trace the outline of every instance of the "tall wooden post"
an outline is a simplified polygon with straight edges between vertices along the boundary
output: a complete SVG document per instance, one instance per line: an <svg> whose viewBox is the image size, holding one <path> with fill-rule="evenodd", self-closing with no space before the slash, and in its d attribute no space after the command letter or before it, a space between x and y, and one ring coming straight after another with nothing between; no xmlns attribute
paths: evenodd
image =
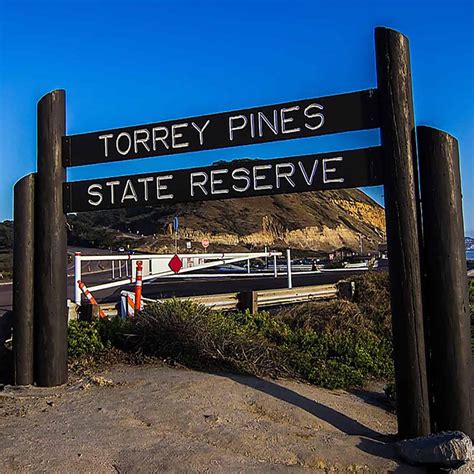
<svg viewBox="0 0 474 474"><path fill-rule="evenodd" d="M423 319L418 219L417 202L417 179L414 120L409 50L408 39L398 32L385 28L376 28L375 37L377 72L381 127L381 140L384 152L385 180L384 190L390 277L392 317L397 405L398 430L400 438L409 438L428 434L430 430L429 405Z"/></svg>
<svg viewBox="0 0 474 474"><path fill-rule="evenodd" d="M37 150L38 168L36 181L35 234L35 332L36 336L35 365L35 379L39 386L53 386L63 384L67 381L67 339L66 248L66 224L63 206L62 184L65 179L65 170L62 164L61 142L65 132L65 91L57 90L46 95L39 101L37 114L38 138Z"/></svg>
<svg viewBox="0 0 474 474"><path fill-rule="evenodd" d="M461 185L458 144L455 138L444 132L428 127L417 127L419 151L426 279L424 303L425 319L429 324L429 350L433 372L430 382L431 397L433 401L431 425L435 431L452 430L459 430L473 436L471 418L471 380L472 368L470 320L467 287L467 276L462 207Z"/></svg>
<svg viewBox="0 0 474 474"><path fill-rule="evenodd" d="M18 181L14 187L14 208L13 291L13 342L14 364L14 384L19 385L25 385L32 384L34 380L33 363L34 344L33 339L34 283L34 207L35 179L34 174L29 174Z"/></svg>

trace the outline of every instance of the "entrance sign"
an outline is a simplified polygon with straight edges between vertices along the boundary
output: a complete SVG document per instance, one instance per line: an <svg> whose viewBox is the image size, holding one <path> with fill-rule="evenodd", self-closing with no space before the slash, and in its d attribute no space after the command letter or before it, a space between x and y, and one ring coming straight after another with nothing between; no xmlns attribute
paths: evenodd
<svg viewBox="0 0 474 474"><path fill-rule="evenodd" d="M15 205L15 229L26 229L34 238L34 271L21 276L14 272L14 309L16 329L29 327L33 308L36 339L30 331L15 330L13 343L17 383L35 383L41 386L61 385L67 381L66 240L65 212L159 205L180 202L266 195L383 184L390 269L391 305L399 438L411 438L427 435L430 431L459 430L471 435L470 370L471 352L469 334L464 325L468 321L462 216L457 148L452 137L439 135L439 131L419 133L419 161L414 141L415 132L408 39L397 31L377 27L375 36L377 76L377 89L203 116L65 137L65 92L58 90L48 94L38 103L38 172L29 185L18 183L16 201L25 201L25 208ZM66 167L269 142L380 127L381 147L270 160L244 160L203 168L65 183ZM15 238L15 261L18 268L31 267L31 241ZM427 291L435 288L450 308L433 313L428 304L433 298ZM442 365L442 374L456 374L455 381L439 384L432 369ZM177 254L170 262L170 268L179 273L182 262ZM454 340L459 351L436 350ZM421 270L421 256L434 263ZM418 190L418 171L421 175L421 202ZM457 193L457 198L449 205L445 203ZM424 333L430 335L425 348ZM446 235L439 239L440 227ZM431 285L421 285L425 278Z"/></svg>
<svg viewBox="0 0 474 474"><path fill-rule="evenodd" d="M254 144L374 128L379 127L378 103L376 89L368 90L313 99L303 100L210 115L90 133L66 136L63 140L63 166L68 167L149 157Z"/></svg>
<svg viewBox="0 0 474 474"><path fill-rule="evenodd" d="M122 208L152 206L181 202L202 201L231 198L293 193L329 189L350 188L383 184L381 147L368 148L295 157L265 160L238 160L216 166L189 169L65 183L64 188L64 212L75 212Z"/></svg>

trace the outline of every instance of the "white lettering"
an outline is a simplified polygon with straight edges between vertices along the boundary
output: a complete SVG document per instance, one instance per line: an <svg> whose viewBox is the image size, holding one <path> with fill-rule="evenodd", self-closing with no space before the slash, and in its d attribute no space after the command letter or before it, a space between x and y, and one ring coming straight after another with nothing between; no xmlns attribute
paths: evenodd
<svg viewBox="0 0 474 474"><path fill-rule="evenodd" d="M234 137L233 131L244 129L247 124L247 118L243 115L236 115L238 116L233 116L229 117L229 132L230 140L232 141ZM236 120L242 120L243 122L241 126L233 126L233 122Z"/></svg>
<svg viewBox="0 0 474 474"><path fill-rule="evenodd" d="M111 204L113 204L115 203L114 194L114 188L115 186L120 184L120 181L116 180L117 181L112 181L106 182L106 186L109 186L110 188L111 198Z"/></svg>
<svg viewBox="0 0 474 474"><path fill-rule="evenodd" d="M323 182L324 184L331 183L344 183L344 178L329 179L326 174L335 172L338 170L335 168L329 168L329 169L326 167L327 163L332 162L340 162L344 161L342 156L338 157L330 158L324 158L322 163L323 169Z"/></svg>
<svg viewBox="0 0 474 474"><path fill-rule="evenodd" d="M161 181L173 179L173 175L166 175L164 176L160 176L156 178L156 183L157 199L173 199L174 195L172 193L170 194L161 194L161 191L166 191L168 190L168 186L166 184L162 184Z"/></svg>
<svg viewBox="0 0 474 474"><path fill-rule="evenodd" d="M153 177L148 177L144 178L140 178L136 180L138 181L136 182L143 183L144 189L144 200L147 201L148 201L148 182L152 182L154 180Z"/></svg>
<svg viewBox="0 0 474 474"><path fill-rule="evenodd" d="M169 133L167 128L165 127L154 127L152 130L152 136L153 150L156 151L156 143L157 141L161 141L167 150L168 148L169 150L169 146L166 141L165 141L168 136ZM160 137L161 136L157 136L157 132L161 132L163 131L164 132L164 136Z"/></svg>
<svg viewBox="0 0 474 474"><path fill-rule="evenodd" d="M255 136L255 118L253 113L251 113L250 116L250 122L251 138L254 138Z"/></svg>
<svg viewBox="0 0 474 474"><path fill-rule="evenodd" d="M101 192L100 192L102 189L102 185L97 183L98 184L93 184L88 187L88 193L90 196L97 197L97 201L94 201L90 199L89 198L88 203L91 205L96 206L100 205L103 200L103 197Z"/></svg>
<svg viewBox="0 0 474 474"><path fill-rule="evenodd" d="M319 119L319 123L313 126L311 126L307 123L305 123L305 127L309 129L310 130L316 130L322 127L325 121L325 118L323 113L317 113L311 114L309 113L310 109L315 108L320 109L318 110L323 110L323 106L319 104L315 103L306 107L304 111L304 115L309 118L317 118Z"/></svg>
<svg viewBox="0 0 474 474"><path fill-rule="evenodd" d="M104 139L104 153L105 157L108 157L108 140L109 138L113 138L113 134L108 134L99 136L100 141L101 140Z"/></svg>
<svg viewBox="0 0 474 474"><path fill-rule="evenodd" d="M232 171L232 178L235 180L242 180L246 181L246 185L243 187L239 187L235 185L232 186L233 189L238 192L244 192L248 190L250 186L251 182L250 177L249 179L250 172L248 169L244 168L238 168ZM242 176L238 174L243 173Z"/></svg>
<svg viewBox="0 0 474 474"><path fill-rule="evenodd" d="M141 143L147 151L151 151L147 143L150 137L150 132L146 129L141 129L139 130L135 130L134 133L134 149L135 153L138 153L138 144ZM145 134L145 138L138 138L138 134Z"/></svg>
<svg viewBox="0 0 474 474"><path fill-rule="evenodd" d="M262 137L263 135L263 122L265 122L272 132L276 135L278 134L278 129L277 110L273 110L273 125L269 120L266 116L265 116L263 112L258 112L258 120L259 136Z"/></svg>
<svg viewBox="0 0 474 474"><path fill-rule="evenodd" d="M132 199L136 202L138 201L137 195L130 179L127 179L127 180L123 193L121 201L122 204L125 200Z"/></svg>
<svg viewBox="0 0 474 474"><path fill-rule="evenodd" d="M216 179L215 176L221 174L227 174L229 170L225 169L221 169L223 170L212 170L210 174L211 195L212 194L225 194L229 193L229 189L215 189L215 185L223 184L223 180L221 179Z"/></svg>
<svg viewBox="0 0 474 474"><path fill-rule="evenodd" d="M287 108L283 108L280 110L281 122L281 132L285 134L298 132L301 130L299 127L291 129L286 129L285 123L290 123L294 121L294 117L285 117L286 113L299 110L301 108L298 106L292 106L294 107Z"/></svg>
<svg viewBox="0 0 474 474"><path fill-rule="evenodd" d="M276 186L278 190L280 187L280 180L281 178L285 178L292 187L296 187L294 182L290 177L294 174L295 170L295 166L291 163L283 163L279 164L276 164L275 168L276 178ZM285 172L280 171L284 167L289 168L289 171Z"/></svg>
<svg viewBox="0 0 474 474"><path fill-rule="evenodd" d="M130 134L126 132L121 132L117 137L116 142L116 146L117 152L121 154L122 155L127 155L129 152L131 148L132 144L132 142ZM119 146L121 137L126 137L128 141L128 146L125 151L121 150Z"/></svg>
<svg viewBox="0 0 474 474"><path fill-rule="evenodd" d="M194 197L194 187L200 187L204 195L207 195L208 193L204 186L207 182L208 181L208 177L206 173L204 172L193 172L195 173L191 173L190 180L190 188L191 196ZM197 178L200 177L204 179L200 182L195 182L195 178Z"/></svg>
<svg viewBox="0 0 474 474"><path fill-rule="evenodd" d="M304 167L304 164L300 161L299 160L298 164L305 180L308 185L312 185L313 180L318 166L318 161L317 158L314 162L311 173L310 177L308 177L306 170Z"/></svg>
<svg viewBox="0 0 474 474"><path fill-rule="evenodd" d="M209 118L202 128L199 128L198 125L193 122L190 124L198 131L199 135L200 145L203 145L204 140L203 137L203 133L207 126L208 126L210 122Z"/></svg>
<svg viewBox="0 0 474 474"><path fill-rule="evenodd" d="M270 165L264 165L254 166L253 168L254 188L256 191L259 190L268 190L273 188L273 186L271 185L258 185L258 181L263 180L267 177L264 175L257 175L258 171L262 170L271 169L272 165L268 164Z"/></svg>
<svg viewBox="0 0 474 474"><path fill-rule="evenodd" d="M172 148L184 148L189 146L189 143L187 142L180 143L176 143L176 139L184 137L182 133L176 133L176 130L180 128L184 128L188 126L188 123L183 123L181 124L176 124L172 125L171 129L172 141Z"/></svg>

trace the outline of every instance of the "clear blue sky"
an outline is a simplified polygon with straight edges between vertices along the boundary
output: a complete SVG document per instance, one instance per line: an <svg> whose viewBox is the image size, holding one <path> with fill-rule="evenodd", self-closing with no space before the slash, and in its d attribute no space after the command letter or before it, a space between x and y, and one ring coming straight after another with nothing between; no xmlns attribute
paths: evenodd
<svg viewBox="0 0 474 474"><path fill-rule="evenodd" d="M35 170L36 103L43 94L57 88L65 88L67 95L67 129L70 134L211 113L364 89L376 86L373 31L375 26L382 25L398 29L411 39L416 122L445 129L460 140L466 232L474 236L474 18L472 1L339 1L176 1L0 0L0 220L12 218L12 186L23 175ZM77 168L67 172L70 180L195 166L242 157L279 157L378 144L378 132L371 131L196 153ZM380 202L382 194L380 187L366 190Z"/></svg>

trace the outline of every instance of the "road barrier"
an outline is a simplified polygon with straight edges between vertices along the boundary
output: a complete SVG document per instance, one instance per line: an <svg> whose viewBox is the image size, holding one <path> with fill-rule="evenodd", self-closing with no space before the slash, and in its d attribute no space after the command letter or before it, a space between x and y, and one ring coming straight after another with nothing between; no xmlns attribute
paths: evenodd
<svg viewBox="0 0 474 474"><path fill-rule="evenodd" d="M84 295L88 300L90 304L98 305L97 301L95 299L85 284L80 280L77 283L80 289ZM106 315L102 309L99 309L99 314L101 318L106 318Z"/></svg>
<svg viewBox="0 0 474 474"><path fill-rule="evenodd" d="M86 256L76 251L74 258L74 269L75 281L82 280L82 262L89 261L111 261L112 276L115 277L115 263L118 263L119 275L120 279L122 265L124 265L126 278L91 286L90 291L97 291L136 283L136 267L133 267L133 263L139 260L145 263L142 275L142 281L165 277L172 277L184 275L189 276L198 276L196 272L222 265L232 264L253 259L260 259L273 257L275 263L278 256L282 256L281 252L265 251L266 252L242 253L214 253L192 254L177 254L184 264L177 274L169 268L168 264L174 255L166 254L143 254L95 255ZM81 290L76 284L74 301L79 305L81 300ZM130 276L128 269L128 261L131 265ZM277 276L276 269L274 273Z"/></svg>
<svg viewBox="0 0 474 474"><path fill-rule="evenodd" d="M329 299L337 297L338 291L335 284L328 284L286 289L274 289L240 293L231 293L182 297L178 299L204 305L215 310L220 310L247 309L242 306L242 301L255 301L254 308L262 308L292 304L324 299ZM136 305L130 304L128 300L134 298L134 293L127 291L121 291L122 300L120 313L122 317L129 317L133 316L129 308L136 308ZM155 300L143 298L142 303L142 307L148 304L165 301L165 299ZM102 308L107 308L109 315L116 314L112 311L110 303L107 305L101 305ZM252 298L242 298L243 293L248 293L252 294Z"/></svg>
<svg viewBox="0 0 474 474"><path fill-rule="evenodd" d="M143 268L143 263L141 260L137 261L136 270L136 276L135 297L135 310L137 311L141 310L142 283L142 279L143 275L142 276Z"/></svg>
<svg viewBox="0 0 474 474"><path fill-rule="evenodd" d="M121 291L121 296L120 305L113 303L108 303L100 305L108 317L114 317L118 315L125 318L125 317L132 318L136 314L135 307L135 294L136 293L125 290ZM145 298L142 295L141 300L141 308L142 310L146 304L154 303L162 300L157 300Z"/></svg>
<svg viewBox="0 0 474 474"><path fill-rule="evenodd" d="M132 293L123 291L121 294L121 298L120 315L123 317L127 317L132 318L135 314L135 295ZM117 310L114 304L111 309L114 310L113 316L117 316Z"/></svg>

